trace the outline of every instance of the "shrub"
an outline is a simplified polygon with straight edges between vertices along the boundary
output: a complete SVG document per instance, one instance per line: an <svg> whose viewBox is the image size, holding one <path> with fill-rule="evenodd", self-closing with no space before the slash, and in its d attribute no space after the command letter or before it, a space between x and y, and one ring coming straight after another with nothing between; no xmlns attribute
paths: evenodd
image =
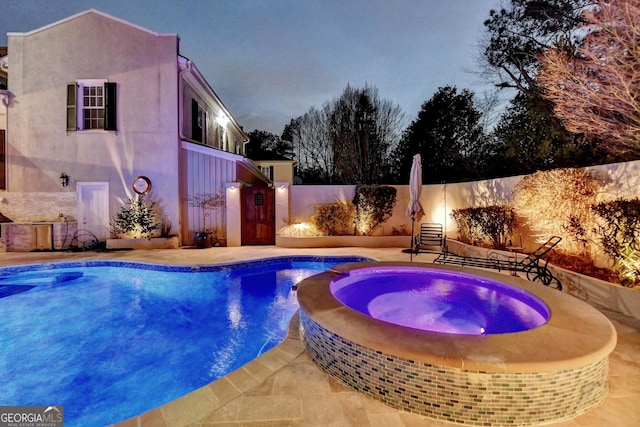
<svg viewBox="0 0 640 427"><path fill-rule="evenodd" d="M355 209L355 227L357 235L368 235L380 224L384 223L391 217L396 201L396 191L395 187L374 185L361 185L356 187L353 202Z"/></svg>
<svg viewBox="0 0 640 427"><path fill-rule="evenodd" d="M523 218L532 231L537 241L541 243L554 235L562 238L561 246L565 252L580 255L589 253L589 246L585 243L589 240L588 231L594 229L596 216L591 206L596 203L599 195L605 187L603 182L592 175L589 171L581 169L566 168L539 172L522 179L515 187L512 202L516 214Z"/></svg>
<svg viewBox="0 0 640 427"><path fill-rule="evenodd" d="M498 249L506 247L508 236L513 233L517 225L514 211L511 207L503 205L458 209L452 211L452 217L456 222L458 229L458 238L463 242L475 245L489 245L494 248Z"/></svg>
<svg viewBox="0 0 640 427"><path fill-rule="evenodd" d="M115 238L121 235L127 235L136 238L150 238L152 232L160 228L161 223L156 220L156 206L155 202L147 203L143 195L138 195L134 198L129 198L127 204L122 207L120 212L113 218L111 224L112 234Z"/></svg>
<svg viewBox="0 0 640 427"><path fill-rule="evenodd" d="M592 209L603 221L594 229L594 233L598 236L604 252L611 257L622 284L628 286L634 286L640 283L640 200L636 198L631 200L619 199L594 205Z"/></svg>
<svg viewBox="0 0 640 427"><path fill-rule="evenodd" d="M457 225L458 233L458 239L465 243L473 245L479 245L484 239L478 222L472 213L473 210L478 208L466 208L464 209L456 209L452 211L451 215Z"/></svg>
<svg viewBox="0 0 640 427"><path fill-rule="evenodd" d="M352 234L352 226L355 215L355 210L354 206L348 203L338 201L332 203L314 206L315 213L310 220L311 224L320 232L324 235L347 235Z"/></svg>

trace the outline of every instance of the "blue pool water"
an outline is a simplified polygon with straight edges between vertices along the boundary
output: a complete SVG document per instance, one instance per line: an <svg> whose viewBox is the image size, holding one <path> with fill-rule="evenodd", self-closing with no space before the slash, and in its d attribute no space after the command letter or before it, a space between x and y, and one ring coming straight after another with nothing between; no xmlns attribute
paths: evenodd
<svg viewBox="0 0 640 427"><path fill-rule="evenodd" d="M209 383L244 365L283 340L291 317L299 307L291 286L300 280L337 264L366 260L359 257L287 257L218 266L194 267L163 266L105 261L45 264L0 268L0 405L63 405L66 426L100 426L120 421L154 408Z"/></svg>

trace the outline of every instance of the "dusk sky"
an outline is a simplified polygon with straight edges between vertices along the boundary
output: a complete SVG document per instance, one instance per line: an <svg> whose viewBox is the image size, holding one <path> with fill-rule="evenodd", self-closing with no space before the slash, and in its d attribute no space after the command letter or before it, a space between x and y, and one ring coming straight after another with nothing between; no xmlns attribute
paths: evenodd
<svg viewBox="0 0 640 427"><path fill-rule="evenodd" d="M441 86L450 85L481 92L491 85L474 72L477 68L478 45L483 33L483 23L489 16L490 9L499 7L500 0L189 0L0 0L0 45L7 45L7 32L27 32L92 8L158 33L177 33L181 40L181 54L193 60L226 106L246 131L257 129L279 134L290 120L339 96L347 85L362 87L367 84L378 88L380 97L400 105L409 122L415 118L423 102L429 99Z"/></svg>

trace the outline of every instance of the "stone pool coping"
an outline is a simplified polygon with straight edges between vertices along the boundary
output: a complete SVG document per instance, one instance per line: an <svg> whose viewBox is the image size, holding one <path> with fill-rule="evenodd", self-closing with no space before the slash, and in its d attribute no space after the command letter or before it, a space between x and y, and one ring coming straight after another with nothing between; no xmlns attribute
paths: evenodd
<svg viewBox="0 0 640 427"><path fill-rule="evenodd" d="M504 282L525 290L543 300L552 312L549 321L540 327L528 331L505 334L476 336L466 335L453 335L419 330L391 324L364 315L343 305L332 296L328 284L352 268L396 266L431 268L469 273L468 269L462 267L412 262L366 262L354 264L346 264L307 279L299 284L298 293L300 309L326 330L339 331L344 339L388 354L422 363L465 370L504 373L527 373L556 372L590 365L607 358L615 347L617 339L615 328L608 319L595 308L566 294L520 278L489 271L479 272L482 276Z"/></svg>

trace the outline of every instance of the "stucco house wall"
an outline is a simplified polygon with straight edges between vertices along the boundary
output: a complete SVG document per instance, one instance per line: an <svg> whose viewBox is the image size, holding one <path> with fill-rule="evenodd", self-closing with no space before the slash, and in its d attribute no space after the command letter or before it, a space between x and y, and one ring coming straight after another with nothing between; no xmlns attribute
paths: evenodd
<svg viewBox="0 0 640 427"><path fill-rule="evenodd" d="M9 111L10 134L7 143L7 192L74 192L76 182L109 182L109 217L115 216L126 199L134 195L130 185L138 175L148 176L153 184L151 195L161 199L164 214L174 223L178 223L178 185L176 177L178 160L177 133L177 64L178 38L176 34L160 35L91 11L77 15L66 20L28 33L8 35L10 64L9 84L17 102ZM66 132L66 108L67 84L78 79L104 79L117 84L117 131L89 130ZM63 171L70 177L69 186L63 189L58 178Z"/></svg>
<svg viewBox="0 0 640 427"><path fill-rule="evenodd" d="M164 220L171 223L171 233L179 235L181 244L191 244L194 231L200 231L200 211L186 202L190 195L221 190L230 182L264 185L268 182L244 153L247 136L191 60L180 55L179 38L176 34L159 34L92 9L29 32L8 34L9 89L13 102L2 125L7 124L7 188L0 199L0 209L16 222L78 220L78 229L87 228L101 238L109 237L109 222L135 193L131 185L138 176L148 177L152 184L148 199L157 203ZM70 83L89 79L115 83L117 99L116 129L77 130L75 126L68 128L68 117L74 117L67 104ZM82 213L98 211L80 188L87 184L108 188L108 207L98 227L90 228ZM201 136L193 133L194 111L201 112ZM224 230L227 215L223 212L215 218L214 227ZM69 186L62 187L60 177L63 172L69 177ZM42 194L48 197L26 197L27 194ZM75 207L68 203L75 199Z"/></svg>

